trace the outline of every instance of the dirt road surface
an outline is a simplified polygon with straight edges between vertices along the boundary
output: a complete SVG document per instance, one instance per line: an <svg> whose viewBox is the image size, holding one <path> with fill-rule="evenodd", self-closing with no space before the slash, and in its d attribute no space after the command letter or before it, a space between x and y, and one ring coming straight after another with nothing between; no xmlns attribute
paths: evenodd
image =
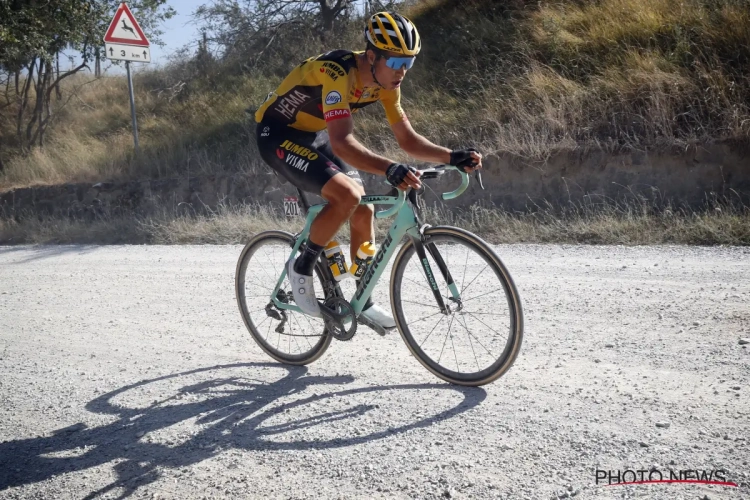
<svg viewBox="0 0 750 500"><path fill-rule="evenodd" d="M741 343L750 337L750 249L739 248L524 246L495 247L515 279L523 301L526 325L523 349L513 368L497 382L478 389L450 386L431 375L410 354L397 333L382 338L363 326L351 343L334 342L326 354L309 367L286 367L271 361L253 342L238 313L232 285L239 246L0 247L0 498L510 498L604 498L723 499L750 498L750 345ZM719 470L711 479L736 483L738 487L689 483L613 485L597 477L597 469L615 476L632 469L622 480L670 478L670 471L689 480ZM376 298L387 305L387 289L381 281Z"/></svg>

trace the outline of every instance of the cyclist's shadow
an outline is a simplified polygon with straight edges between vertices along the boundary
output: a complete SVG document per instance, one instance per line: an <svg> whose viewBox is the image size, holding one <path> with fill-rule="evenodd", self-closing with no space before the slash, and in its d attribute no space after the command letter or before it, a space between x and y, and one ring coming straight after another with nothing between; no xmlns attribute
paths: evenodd
<svg viewBox="0 0 750 500"><path fill-rule="evenodd" d="M92 429L80 424L56 431L52 436L17 440L0 443L0 490L46 480L58 474L83 470L120 459L114 468L119 479L84 498L91 498L122 487L121 499L131 495L140 487L158 480L160 467L174 468L192 465L215 455L228 448L255 450L323 449L350 446L398 434L412 429L430 426L433 422L450 418L480 404L486 397L485 390L438 384L418 384L366 387L328 392L318 391L306 397L300 394L310 386L343 385L355 381L351 376L320 377L306 376L307 368L267 363L244 363L203 368L142 381L100 396L85 406L88 411L119 417L115 422ZM464 397L458 404L430 416L362 435L321 440L316 437L310 440L272 441L273 436L300 431L314 426L361 416L379 406L363 403L295 420L283 419L276 425L260 425L265 421L299 407L327 398L356 398L357 394L389 391L426 389L452 391ZM162 401L154 401L146 408L127 408L112 401L128 392L180 377L202 375L216 370L283 369L287 374L274 382L252 380L248 375L211 378L179 388L174 395ZM188 439L175 445L173 441L153 442L148 434L176 425L199 427ZM274 405L281 397L301 396L288 402Z"/></svg>

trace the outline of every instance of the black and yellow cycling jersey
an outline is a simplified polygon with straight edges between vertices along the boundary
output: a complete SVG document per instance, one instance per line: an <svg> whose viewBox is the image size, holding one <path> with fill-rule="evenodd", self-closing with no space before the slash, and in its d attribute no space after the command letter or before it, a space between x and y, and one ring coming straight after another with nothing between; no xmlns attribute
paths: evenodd
<svg viewBox="0 0 750 500"><path fill-rule="evenodd" d="M315 57L309 58L292 71L256 112L255 116L256 122L281 124L301 131L317 132L325 129L328 121L346 117L375 102L380 101L384 107L388 121L391 125L407 119L400 104L400 89L386 90L380 87L364 88L357 67L357 58L362 52L343 50L337 50Z"/></svg>

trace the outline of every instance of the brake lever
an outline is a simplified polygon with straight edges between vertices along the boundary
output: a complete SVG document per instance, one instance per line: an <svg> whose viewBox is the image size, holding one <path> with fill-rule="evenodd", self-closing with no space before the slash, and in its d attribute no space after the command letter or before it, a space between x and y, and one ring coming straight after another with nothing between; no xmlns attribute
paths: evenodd
<svg viewBox="0 0 750 500"><path fill-rule="evenodd" d="M482 177L480 170L477 170L476 173L476 178L482 190L484 190L485 189L483 184Z"/></svg>

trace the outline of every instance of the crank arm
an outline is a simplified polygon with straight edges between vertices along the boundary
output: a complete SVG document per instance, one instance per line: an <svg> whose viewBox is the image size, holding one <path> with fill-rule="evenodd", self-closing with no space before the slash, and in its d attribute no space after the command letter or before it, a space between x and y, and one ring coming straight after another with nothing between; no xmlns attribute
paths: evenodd
<svg viewBox="0 0 750 500"><path fill-rule="evenodd" d="M326 306L321 303L319 303L321 313L324 319L335 322L339 326L343 326L342 323L347 316L346 314L340 314L336 312L332 309Z"/></svg>

